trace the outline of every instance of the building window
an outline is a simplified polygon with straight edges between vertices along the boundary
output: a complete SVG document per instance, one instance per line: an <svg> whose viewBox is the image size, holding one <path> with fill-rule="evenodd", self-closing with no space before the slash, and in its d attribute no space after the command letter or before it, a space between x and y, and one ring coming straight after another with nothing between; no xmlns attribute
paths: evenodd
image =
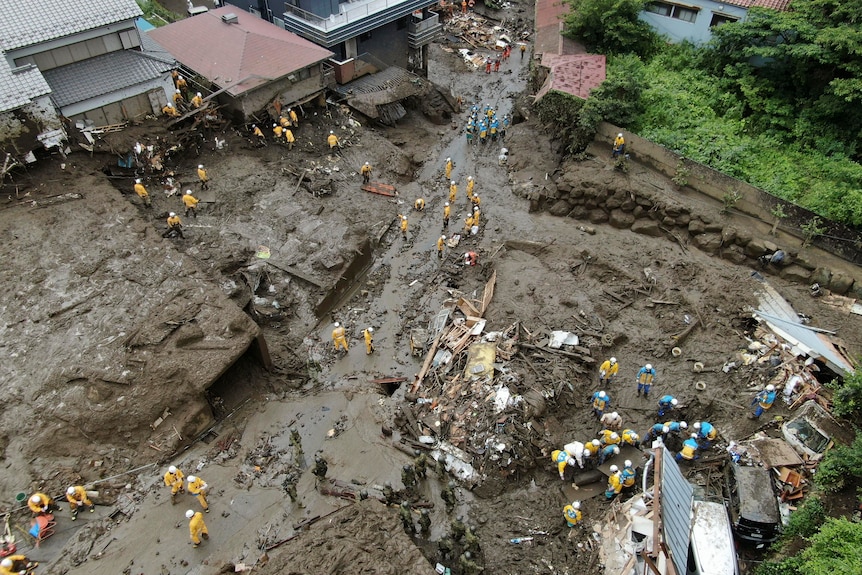
<svg viewBox="0 0 862 575"><path fill-rule="evenodd" d="M739 21L737 17L714 13L710 23L710 27L715 27L727 23L731 23Z"/></svg>
<svg viewBox="0 0 862 575"><path fill-rule="evenodd" d="M359 35L359 40L360 42L364 42L369 40L373 37L371 31L363 33Z"/></svg>
<svg viewBox="0 0 862 575"><path fill-rule="evenodd" d="M681 20L687 22L694 23L698 13L698 9L665 2L656 1L647 4L646 11Z"/></svg>

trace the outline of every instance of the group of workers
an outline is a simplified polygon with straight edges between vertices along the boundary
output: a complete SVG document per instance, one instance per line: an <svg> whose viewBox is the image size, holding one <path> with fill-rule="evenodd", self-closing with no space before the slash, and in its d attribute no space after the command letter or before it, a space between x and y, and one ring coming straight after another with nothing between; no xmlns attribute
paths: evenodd
<svg viewBox="0 0 862 575"><path fill-rule="evenodd" d="M184 235L182 221L175 211L170 211L166 219L167 227L162 236L166 238L173 237L178 237L184 240ZM181 200L184 210L185 217L192 217L197 218L197 210L200 200L194 196L192 190L188 189L181 196ZM150 195L141 178L136 178L133 189L135 193L140 199L145 207L152 208L152 201ZM202 190L207 190L209 187L209 176L203 164L197 165L197 175ZM170 187L166 186L167 193L174 193L169 191L174 189L178 186L173 180L173 178L169 178L170 182Z"/></svg>
<svg viewBox="0 0 862 575"><path fill-rule="evenodd" d="M349 349L346 331L344 326L339 322L335 322L331 335L336 353L341 350L346 354ZM362 332L362 334L366 348L366 354L370 355L375 351L374 344L374 331L373 327L367 327Z"/></svg>
<svg viewBox="0 0 862 575"><path fill-rule="evenodd" d="M163 476L165 486L170 488L172 506L177 503L177 496L186 492L195 495L204 513L209 513L210 509L207 498L209 487L207 483L198 476L191 475L187 477L177 466L171 465ZM201 512L189 509L185 512L185 516L189 521L189 528L192 545L195 549L201 544L201 540L209 540L208 530Z"/></svg>
<svg viewBox="0 0 862 575"><path fill-rule="evenodd" d="M505 141L507 131L511 123L510 115L506 114L501 118L497 117L496 112L493 107L486 105L480 110L479 104L474 104L470 110L470 114L465 129L465 135L468 145L472 145L478 140L479 143L484 145L489 141L494 142L498 140Z"/></svg>
<svg viewBox="0 0 862 575"><path fill-rule="evenodd" d="M196 92L193 96L189 97L191 93L186 79L181 75L177 69L174 69L171 74L175 89L170 102L169 102L162 108L162 112L169 118L177 118L183 113L200 108L203 104L203 97L200 92Z"/></svg>
<svg viewBox="0 0 862 575"><path fill-rule="evenodd" d="M648 398L652 386L655 382L657 373L652 364L647 363L639 369L636 375L637 395L639 396L643 393L644 398ZM607 385L612 384L619 372L619 365L615 357L611 357L600 365L599 370L599 379L600 385ZM597 417L601 417L605 407L610 403L609 398L605 399L605 395L595 394L593 409ZM595 400L601 395L599 402Z"/></svg>

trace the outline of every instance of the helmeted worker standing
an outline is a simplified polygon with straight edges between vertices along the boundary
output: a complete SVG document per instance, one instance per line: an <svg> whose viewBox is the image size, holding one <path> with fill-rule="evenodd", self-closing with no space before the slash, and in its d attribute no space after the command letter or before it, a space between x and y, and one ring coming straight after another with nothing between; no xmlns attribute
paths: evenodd
<svg viewBox="0 0 862 575"><path fill-rule="evenodd" d="M612 157L615 158L625 153L625 141L623 133L619 133L615 139L613 144Z"/></svg>
<svg viewBox="0 0 862 575"><path fill-rule="evenodd" d="M345 328L338 322L334 322L334 328L331 335L334 344L335 352L342 348L346 353L348 350L348 345L346 337L346 333Z"/></svg>
<svg viewBox="0 0 862 575"><path fill-rule="evenodd" d="M185 207L185 216L189 218L189 214L196 218L197 217L196 208L199 201L198 199L194 197L191 190L187 190L183 196L182 195L182 200Z"/></svg>
<svg viewBox="0 0 862 575"><path fill-rule="evenodd" d="M296 140L293 133L289 128L284 128L284 138L288 145L288 150L292 150Z"/></svg>
<svg viewBox="0 0 862 575"><path fill-rule="evenodd" d="M466 192L468 199L472 200L475 185L475 181L471 175L467 179Z"/></svg>
<svg viewBox="0 0 862 575"><path fill-rule="evenodd" d="M401 214L400 219L400 228L402 239L407 240L408 226L409 226L407 216Z"/></svg>
<svg viewBox="0 0 862 575"><path fill-rule="evenodd" d="M449 192L449 201L450 203L454 203L456 199L457 195L457 190L458 190L456 182L453 179L450 183Z"/></svg>
<svg viewBox="0 0 862 575"><path fill-rule="evenodd" d="M362 331L364 339L366 348L366 354L370 355L374 352L373 337L373 333L374 331L372 327L369 327Z"/></svg>
<svg viewBox="0 0 862 575"><path fill-rule="evenodd" d="M481 213L479 207L475 204L472 209L473 225L478 227L480 224L480 219Z"/></svg>
<svg viewBox="0 0 862 575"><path fill-rule="evenodd" d="M603 362L599 368L600 378L600 385L610 384L617 374L619 369L619 366L615 357L611 357L611 358Z"/></svg>
<svg viewBox="0 0 862 575"><path fill-rule="evenodd" d="M176 504L176 493L185 493L184 482L185 476L183 472L175 466L171 465L164 475L164 482L166 486L171 488L171 500L172 504Z"/></svg>
<svg viewBox="0 0 862 575"><path fill-rule="evenodd" d="M333 133L335 132L331 130L328 135L327 140L330 150L335 149L339 147L339 138Z"/></svg>
<svg viewBox="0 0 862 575"><path fill-rule="evenodd" d="M66 497L69 504L73 522L77 519L78 507L84 506L88 507L90 513L94 513L94 505L88 496L86 491L83 486L69 486L66 491Z"/></svg>
<svg viewBox="0 0 862 575"><path fill-rule="evenodd" d="M147 190L143 184L141 179L135 179L134 189L135 193L140 197L143 202L145 207L151 207L151 200Z"/></svg>
<svg viewBox="0 0 862 575"><path fill-rule="evenodd" d="M658 417L663 417L667 413L674 409L678 404L678 400L672 396L668 394L666 394L659 399L658 404Z"/></svg>
<svg viewBox="0 0 862 575"><path fill-rule="evenodd" d="M565 506L563 512L568 527L575 527L582 519L582 513L580 510L580 501L574 501L570 504Z"/></svg>
<svg viewBox="0 0 862 575"><path fill-rule="evenodd" d="M177 215L175 212L170 212L168 217L166 221L168 227L166 231L163 235L163 237L167 237L177 235L182 239L184 239L184 234L183 232L181 219Z"/></svg>
<svg viewBox="0 0 862 575"><path fill-rule="evenodd" d="M274 123L272 129L274 136L276 142L280 141L283 137L284 128L281 125Z"/></svg>
<svg viewBox="0 0 862 575"><path fill-rule="evenodd" d="M207 190L209 187L209 179L208 174L203 164L199 164L197 169L197 173L202 190Z"/></svg>
<svg viewBox="0 0 862 575"><path fill-rule="evenodd" d="M617 411L605 413L600 417L600 422L606 429L613 430L618 430L622 428L622 418Z"/></svg>
<svg viewBox="0 0 862 575"><path fill-rule="evenodd" d="M774 385L770 384L765 389L758 393L752 401L752 406L757 402L757 407L753 415L754 418L759 418L763 413L771 408L775 400L776 394Z"/></svg>
<svg viewBox="0 0 862 575"><path fill-rule="evenodd" d="M436 243L438 259L443 259L446 237L445 235L441 235L438 239Z"/></svg>
<svg viewBox="0 0 862 575"><path fill-rule="evenodd" d="M608 500L612 499L621 492L622 486L621 473L616 465L612 465L610 468L611 476L610 474L605 496Z"/></svg>
<svg viewBox="0 0 862 575"><path fill-rule="evenodd" d="M451 159L452 158L448 158L446 159L445 170L446 179L451 181L451 176L453 167L453 163Z"/></svg>
<svg viewBox="0 0 862 575"><path fill-rule="evenodd" d="M266 140L265 136L261 130L257 125L253 124L252 127L253 136L257 138L258 142L261 146L266 146Z"/></svg>
<svg viewBox="0 0 862 575"><path fill-rule="evenodd" d="M361 168L360 173L362 177L363 184L366 184L370 182L370 178L372 173L372 168L369 162L365 162Z"/></svg>
<svg viewBox="0 0 862 575"><path fill-rule="evenodd" d="M623 469L621 472L621 480L623 488L628 488L634 486L636 478L636 470L634 469L630 460L625 460Z"/></svg>
<svg viewBox="0 0 862 575"><path fill-rule="evenodd" d="M191 107L194 109L200 108L203 103L203 100L201 92L197 92L194 97L190 100Z"/></svg>
<svg viewBox="0 0 862 575"><path fill-rule="evenodd" d="M199 503L206 513L209 513L209 507L207 499L207 495L209 488L208 484L202 479L196 476L190 475L188 478L188 489L189 493L196 495Z"/></svg>
<svg viewBox="0 0 862 575"><path fill-rule="evenodd" d="M450 202L445 202L443 210L443 228L448 228L450 217L451 211Z"/></svg>
<svg viewBox="0 0 862 575"><path fill-rule="evenodd" d="M637 387L637 394L639 397L642 391L645 398L648 397L649 392L654 381L655 380L656 372L651 364L646 364L638 371L636 379Z"/></svg>
<svg viewBox="0 0 862 575"><path fill-rule="evenodd" d="M697 434L693 434L683 443L682 450L676 454L675 459L678 462L685 460L690 461L698 459L697 452L700 447L697 441Z"/></svg>
<svg viewBox="0 0 862 575"><path fill-rule="evenodd" d="M293 126L298 128L298 116L295 111L291 108L289 108L288 111L289 116Z"/></svg>
<svg viewBox="0 0 862 575"><path fill-rule="evenodd" d="M190 520L189 525L190 537L192 542L192 546L196 548L200 545L201 539L208 540L209 538L208 530L204 520L203 514L199 512L195 512L191 509L186 511L186 518Z"/></svg>
<svg viewBox="0 0 862 575"><path fill-rule="evenodd" d="M592 407L593 412L596 417L600 419L603 414L605 409L610 406L611 398L604 390L593 393L591 397Z"/></svg>

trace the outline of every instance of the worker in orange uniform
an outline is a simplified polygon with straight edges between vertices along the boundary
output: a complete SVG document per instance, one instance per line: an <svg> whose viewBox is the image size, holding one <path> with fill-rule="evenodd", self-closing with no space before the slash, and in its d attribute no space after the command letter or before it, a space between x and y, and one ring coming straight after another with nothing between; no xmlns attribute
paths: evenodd
<svg viewBox="0 0 862 575"><path fill-rule="evenodd" d="M365 162L361 168L360 173L362 177L363 184L366 184L370 182L370 178L372 173L372 168L369 162Z"/></svg>
<svg viewBox="0 0 862 575"><path fill-rule="evenodd" d="M190 100L191 108L196 109L202 106L203 102L202 94L199 92L197 92L194 97Z"/></svg>
<svg viewBox="0 0 862 575"><path fill-rule="evenodd" d="M445 235L441 235L438 239L436 243L438 256L438 259L443 259L446 237Z"/></svg>
<svg viewBox="0 0 862 575"><path fill-rule="evenodd" d="M168 217L166 220L168 228L163 235L164 238L171 237L177 235L182 239L184 239L184 234L182 228L182 224L181 220L175 212L170 212Z"/></svg>
<svg viewBox="0 0 862 575"><path fill-rule="evenodd" d="M151 200L147 190L142 183L141 179L135 179L134 192L140 197L146 207L151 207Z"/></svg>
<svg viewBox="0 0 862 575"><path fill-rule="evenodd" d="M346 353L348 350L348 345L346 337L346 333L345 328L341 326L339 322L334 322L334 328L331 335L334 345L335 351L339 351L341 347Z"/></svg>
<svg viewBox="0 0 862 575"><path fill-rule="evenodd" d="M176 504L176 493L185 493L184 482L185 476L183 472L175 466L171 465L164 475L164 482L166 486L171 488L171 500L172 504Z"/></svg>
<svg viewBox="0 0 862 575"><path fill-rule="evenodd" d="M200 183L203 190L207 190L209 186L208 181L209 183L209 178L207 172L202 164L197 166L197 174L199 178Z"/></svg>
<svg viewBox="0 0 862 575"><path fill-rule="evenodd" d="M465 265L472 266L476 266L478 263L478 254L473 251L465 253Z"/></svg>
<svg viewBox="0 0 862 575"><path fill-rule="evenodd" d="M519 48L520 52L521 60L523 60L524 55L526 51L526 46L525 44L521 44Z"/></svg>
<svg viewBox="0 0 862 575"><path fill-rule="evenodd" d="M414 210L417 211L424 211L425 207L425 199L420 197L415 200L414 205Z"/></svg>
<svg viewBox="0 0 862 575"><path fill-rule="evenodd" d="M471 202L474 207L479 207L481 203L481 198L476 194L474 194L470 199Z"/></svg>
<svg viewBox="0 0 862 575"><path fill-rule="evenodd" d="M466 192L468 199L472 200L474 193L473 195L475 185L475 181L472 176L468 176L467 181Z"/></svg>
<svg viewBox="0 0 862 575"><path fill-rule="evenodd" d="M449 201L450 203L454 203L456 199L457 195L458 188L456 183L453 179L450 183L449 194Z"/></svg>
<svg viewBox="0 0 862 575"><path fill-rule="evenodd" d="M209 513L209 507L207 499L207 495L209 488L208 484L202 479L196 476L190 475L188 478L188 489L189 493L196 495L199 503L206 513Z"/></svg>
<svg viewBox="0 0 862 575"><path fill-rule="evenodd" d="M178 75L175 83L177 89L182 93L180 94L185 94L188 89L188 85L186 81L182 75Z"/></svg>
<svg viewBox="0 0 862 575"><path fill-rule="evenodd" d="M190 213L196 219L196 208L199 200L193 196L191 190L187 190L183 196L182 195L182 200L185 207L185 217L189 217Z"/></svg>
<svg viewBox="0 0 862 575"><path fill-rule="evenodd" d="M48 514L59 508L54 501L47 495L38 491L28 499L28 506L32 512L36 515Z"/></svg>
<svg viewBox="0 0 862 575"><path fill-rule="evenodd" d="M288 145L288 149L291 150L294 146L295 142L295 138L291 130L285 127L284 132L284 138Z"/></svg>
<svg viewBox="0 0 862 575"><path fill-rule="evenodd" d="M446 159L445 170L446 178L447 180L451 180L451 176L453 167L454 165L450 157Z"/></svg>
<svg viewBox="0 0 862 575"><path fill-rule="evenodd" d="M366 354L370 355L374 352L373 337L373 333L374 331L372 327L369 327L362 331L364 339L366 348Z"/></svg>
<svg viewBox="0 0 862 575"><path fill-rule="evenodd" d="M94 504L89 498L86 491L83 486L69 486L66 491L66 497L69 504L73 522L77 519L78 508L82 506L88 507L90 513L94 513Z"/></svg>
<svg viewBox="0 0 862 575"><path fill-rule="evenodd" d="M174 107L172 103L167 103L162 109L163 113L169 117L176 118L180 116L179 112Z"/></svg>
<svg viewBox="0 0 862 575"><path fill-rule="evenodd" d="M295 111L291 108L288 109L288 114L290 118L293 127L298 127L298 117Z"/></svg>
<svg viewBox="0 0 862 575"><path fill-rule="evenodd" d="M208 530L203 517L203 514L199 512L195 512L191 509L186 511L186 518L189 519L189 529L193 548L197 548L200 544L202 539L207 541L209 538Z"/></svg>
<svg viewBox="0 0 862 575"><path fill-rule="evenodd" d="M334 133L334 131L330 131L327 141L331 150L338 148L340 146L339 139Z"/></svg>
<svg viewBox="0 0 862 575"><path fill-rule="evenodd" d="M408 231L408 220L407 216L401 214L400 219L400 228L403 240L406 240Z"/></svg>
<svg viewBox="0 0 862 575"><path fill-rule="evenodd" d="M451 211L450 202L445 202L443 210L443 228L448 228L450 217Z"/></svg>
<svg viewBox="0 0 862 575"><path fill-rule="evenodd" d="M252 131L253 135L257 140L261 147L266 146L267 144L265 136L261 130L256 124L252 124Z"/></svg>
<svg viewBox="0 0 862 575"><path fill-rule="evenodd" d="M183 109L185 105L185 100L180 90L181 89L176 89L172 97L173 103L175 108L179 110Z"/></svg>
<svg viewBox="0 0 862 575"><path fill-rule="evenodd" d="M473 218L474 222L473 225L475 226L479 226L480 224L480 215L481 213L479 207L474 205L473 208Z"/></svg>
<svg viewBox="0 0 862 575"><path fill-rule="evenodd" d="M0 561L0 575L20 575L24 574L28 575L34 572L34 570L40 563L31 561L24 555L20 554L16 554L7 556Z"/></svg>
<svg viewBox="0 0 862 575"><path fill-rule="evenodd" d="M462 10L462 14L466 14L467 12L467 0L462 0L461 5Z"/></svg>
<svg viewBox="0 0 862 575"><path fill-rule="evenodd" d="M474 225L474 220L471 213L471 215L466 218L465 219L464 231L465 235L469 234L471 230Z"/></svg>
<svg viewBox="0 0 862 575"><path fill-rule="evenodd" d="M280 141L283 137L284 128L280 125L274 122L272 129L274 136L276 142Z"/></svg>

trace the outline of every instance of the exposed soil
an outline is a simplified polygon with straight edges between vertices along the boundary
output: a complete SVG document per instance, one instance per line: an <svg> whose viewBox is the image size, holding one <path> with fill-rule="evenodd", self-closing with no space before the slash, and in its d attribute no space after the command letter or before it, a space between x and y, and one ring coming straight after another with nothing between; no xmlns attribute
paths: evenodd
<svg viewBox="0 0 862 575"><path fill-rule="evenodd" d="M108 178L101 169L117 163L109 152L46 159L4 188L0 218L5 240L0 343L4 349L1 429L6 470L0 482L10 509L17 493L40 489L60 495L68 484L92 482L152 463L150 467L100 483L98 511L72 522L60 512L57 534L38 549L29 548L25 513L13 515L13 530L25 552L42 561L47 573L113 574L226 573L242 562L260 573L430 573L438 560L459 574L460 543L446 556L438 547L456 516L475 529L481 544L473 559L489 573L599 573L591 525L602 520L604 497L584 498L585 523L568 530L561 514L571 490L553 471L549 451L575 439L585 442L599 430L586 401L597 388L597 365L536 352L502 363L515 374L512 391L541 394L545 411L512 410L503 428L512 462L476 457L485 479L473 489L459 484L455 509L448 513L439 496L449 478L431 469L412 500L430 503L431 534L406 536L395 505L380 504L386 483L401 489L401 467L412 460L401 446L403 406L414 399L403 386L390 395L369 379L414 376L425 358L410 355L410 330L424 328L453 293L478 298L493 270L498 276L485 331L503 331L517 322L538 341L552 330L593 331L579 342L598 361L615 354L621 375L608 390L627 427L643 432L656 421L654 402L635 395L635 370L649 361L659 369L655 396L671 392L684 404L675 419L710 419L727 439L746 437L761 424L745 417L754 388L766 379L767 368L719 369L746 346L754 297L751 269L666 239L533 211L548 179L560 169L598 189L672 192L670 182L638 166L626 175L614 170L603 152L588 162L562 164L552 133L531 119L509 129L509 165L498 164L501 143L468 147L461 130L465 112L451 125L436 125L414 110L396 127L352 126L344 108L304 108L294 151L274 144L255 149L240 131L210 134L200 150L176 153L166 167L197 194L195 165L206 164L213 183L198 218L184 218L186 239L162 239L167 211L182 213L179 197L163 195L158 177L146 175L154 207L140 206L129 177ZM434 45L429 78L464 98L524 118L517 106L527 81L527 63L516 56L492 76L467 68L457 55ZM170 462L212 484L209 541L192 550L183 512L198 505L188 494L173 507L160 478ZM460 188L447 235L461 230L469 205L462 190L471 175L482 201L482 230L438 260L436 250L448 186L442 167L451 156ZM816 325L839 332L852 354L862 351L860 320L808 297L807 287L770 276L773 285ZM165 133L159 121L108 136L101 149L118 150ZM391 199L360 190L359 167L368 160L375 170L372 180L395 185L400 195ZM351 274L343 296L317 315L328 291L356 258L367 264ZM264 335L275 367L267 372L246 348L257 332L252 316ZM330 336L333 320L346 325L351 346L346 356L334 353ZM531 11L516 4L505 15L528 30ZM700 323L672 357L673 339L695 318ZM350 144L330 155L325 139L331 129ZM316 453L328 461L327 480L318 482L312 472ZM360 332L374 326L376 352L367 357ZM409 215L409 237L403 241L396 223L398 214ZM464 267L462 257L469 248L479 252L480 266ZM301 435L302 454L289 443L291 427ZM216 418L219 422L200 442L189 443ZM423 214L410 209L419 195L428 201ZM155 431L149 428L167 407L172 412ZM515 546L508 540L530 534L535 540ZM214 136L227 138L227 148L215 150ZM297 502L285 491L296 480ZM696 360L707 366L701 374L691 371Z"/></svg>

